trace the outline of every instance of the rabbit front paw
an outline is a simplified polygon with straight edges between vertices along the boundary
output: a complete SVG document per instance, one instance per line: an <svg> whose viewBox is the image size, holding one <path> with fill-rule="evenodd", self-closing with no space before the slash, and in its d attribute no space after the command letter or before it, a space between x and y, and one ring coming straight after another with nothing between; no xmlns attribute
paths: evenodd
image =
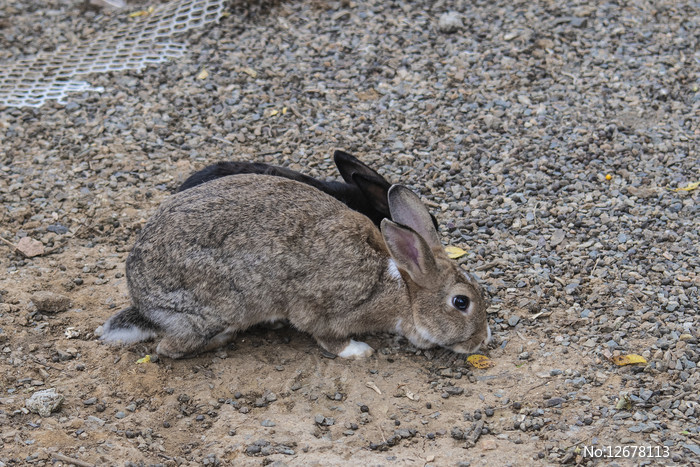
<svg viewBox="0 0 700 467"><path fill-rule="evenodd" d="M374 351L374 349L364 342L351 340L342 351L337 355L343 358L350 358L359 359L368 357L372 355Z"/></svg>
<svg viewBox="0 0 700 467"><path fill-rule="evenodd" d="M329 352L343 358L356 359L360 359L372 356L374 349L364 342L357 341L350 339L322 339L316 338L316 339L320 346Z"/></svg>

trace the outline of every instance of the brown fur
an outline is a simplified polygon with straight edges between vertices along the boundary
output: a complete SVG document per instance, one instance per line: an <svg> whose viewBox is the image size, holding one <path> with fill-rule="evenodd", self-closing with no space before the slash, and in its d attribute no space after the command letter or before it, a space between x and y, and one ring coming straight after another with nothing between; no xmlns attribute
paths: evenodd
<svg viewBox="0 0 700 467"><path fill-rule="evenodd" d="M127 281L134 306L113 316L104 326L103 340L113 340L119 330L153 330L164 335L157 352L176 358L221 346L236 333L258 323L286 319L298 329L310 333L326 350L339 355L348 345L353 335L379 331L399 331L420 347L439 345L467 352L487 339L486 306L479 289L443 251L435 233L430 245L414 231L434 231L429 213L412 192L396 185L389 191L389 206L414 214L407 228L384 219L381 233L370 220L319 190L295 181L264 175L240 175L215 180L176 194L165 201L143 229L127 260ZM398 242L411 244L409 259L418 251L433 268L408 274L417 267L391 247L402 277L396 280L387 269L392 255L387 246ZM448 293L467 295L473 302L473 311L467 315L451 307ZM420 275L418 282L410 276Z"/></svg>

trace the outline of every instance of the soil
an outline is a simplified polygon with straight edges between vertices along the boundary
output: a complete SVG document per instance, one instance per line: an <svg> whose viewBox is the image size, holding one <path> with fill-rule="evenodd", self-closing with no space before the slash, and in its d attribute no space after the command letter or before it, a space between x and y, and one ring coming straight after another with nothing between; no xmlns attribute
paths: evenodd
<svg viewBox="0 0 700 467"><path fill-rule="evenodd" d="M662 457L615 459L618 465L700 463L698 407L698 190L672 191L697 180L700 116L697 83L697 6L635 1L628 7L596 9L585 2L556 6L548 2L444 2L314 1L251 5L234 1L221 24L185 35L189 50L183 59L144 69L89 76L89 82L105 91L77 93L66 103L51 103L39 109L0 107L0 290L0 465L497 465L608 464L585 454L584 447L649 447ZM218 160L251 160L281 165L321 178L338 178L330 156L336 147L351 152L387 177L419 191L440 222L443 241L468 250L458 262L479 277L493 304L488 313L495 340L486 353L494 367L475 369L463 356L439 349L422 351L390 333L364 336L376 355L361 361L327 358L309 336L289 328L259 327L239 335L229 347L181 361L155 357L155 341L120 348L102 344L93 333L111 315L129 304L123 265L140 228L159 205L190 173ZM80 2L26 2L2 7L0 47L4 62L70 44L100 29L130 21L125 13L83 9ZM33 413L24 405L34 392L53 387L65 399L49 417ZM13 247L26 237L42 242L45 253L29 258ZM610 358L633 353L643 355L648 363L617 367ZM50 291L50 306L40 305L42 291Z"/></svg>

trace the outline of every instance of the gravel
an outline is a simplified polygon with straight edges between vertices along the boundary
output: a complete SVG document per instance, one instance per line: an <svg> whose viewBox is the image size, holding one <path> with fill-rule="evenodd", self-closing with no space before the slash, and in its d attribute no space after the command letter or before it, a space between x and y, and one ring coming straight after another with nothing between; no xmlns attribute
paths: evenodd
<svg viewBox="0 0 700 467"><path fill-rule="evenodd" d="M700 190L674 191L699 180L700 109L699 10L696 4L670 1L590 4L586 2L371 2L290 2L259 6L234 6L219 25L185 35L190 49L183 59L143 70L91 75L88 81L105 92L75 94L67 104L52 103L39 109L0 108L0 237L14 245L27 236L44 244L46 254L31 259L0 243L0 369L4 376L0 423L13 428L4 442L0 463L19 464L35 453L13 439L32 439L19 395L56 381L71 408L54 415L57 431L77 432L64 412L83 421L102 406L104 429L116 434L132 418L141 425L129 441L155 452L160 442L143 435L147 428L173 423L176 414L189 422L208 412L195 402L164 394L171 405L151 424L140 404L130 406L135 383L116 382L115 368L140 382L154 365L169 376L157 389L217 378L213 354L171 369L169 361L133 367L128 351L112 350L96 359L92 330L125 303L123 262L145 219L193 171L217 160L242 159L278 164L324 179L337 176L329 155L338 147L353 153L387 177L420 192L440 222L442 241L468 250L458 261L480 280L492 302L489 317L495 343L487 352L497 366L487 371L465 368L464 359L443 351L414 349L404 340L379 335L376 342L388 350L361 369L330 358L313 362L334 385L320 392L318 381L294 380L261 393L256 386L224 395L242 402L224 405L263 433L285 430L277 410L319 397L301 422L314 431L305 442L336 442L354 452L411 450L414 442L381 425L388 404L416 404L410 420L401 414L401 430L414 430L439 453L458 441L449 434L464 410L483 410L486 434L465 421L458 444L477 443L485 453L510 452L544 464L579 461L570 447L581 443L667 445L675 462L699 462L698 288L700 284ZM0 63L89 37L96 31L129 21L128 15L80 9L74 3L27 1L0 10ZM364 383L407 373L413 364L421 368L391 383L406 385L422 399L378 398ZM252 456L304 455L303 449L275 441L256 444L251 437L239 451ZM254 376L293 379L295 355L282 362L263 356ZM210 458L204 443L171 454L201 463ZM177 429L197 440L217 419L208 415L199 423ZM633 353L646 357L646 365L615 366L611 357ZM267 336L246 349L273 353L281 344ZM347 421L359 425L356 436L341 436ZM69 326L80 326L79 339L64 338ZM464 394L448 383L459 373ZM55 295L42 306L41 289ZM260 419L276 424L274 430L260 428ZM519 409L509 408L509 400L523 401ZM205 67L208 78L196 78Z"/></svg>

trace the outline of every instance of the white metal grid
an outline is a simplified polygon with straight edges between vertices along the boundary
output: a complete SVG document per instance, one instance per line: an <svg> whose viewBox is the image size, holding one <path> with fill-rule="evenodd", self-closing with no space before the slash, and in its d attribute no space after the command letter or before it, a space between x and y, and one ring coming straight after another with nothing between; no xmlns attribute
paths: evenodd
<svg viewBox="0 0 700 467"><path fill-rule="evenodd" d="M0 104L12 107L39 107L49 100L56 100L62 104L69 93L91 90L101 92L103 89L92 87L89 83L76 78L87 74L134 69L141 69L150 64L159 63L184 55L185 44L172 41L172 36L219 21L222 16L226 0L176 0L156 8L151 14L136 18L128 24L99 33L92 39L71 47L64 47L52 52L39 54L35 57L0 66Z"/></svg>

